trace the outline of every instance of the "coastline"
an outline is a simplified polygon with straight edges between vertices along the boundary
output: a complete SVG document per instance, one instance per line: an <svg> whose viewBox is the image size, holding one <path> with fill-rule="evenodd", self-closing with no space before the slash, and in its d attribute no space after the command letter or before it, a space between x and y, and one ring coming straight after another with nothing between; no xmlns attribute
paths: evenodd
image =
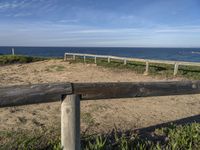
<svg viewBox="0 0 200 150"><path fill-rule="evenodd" d="M15 54L21 55L25 55L39 57L63 57L63 54L67 52L70 53L85 53L99 55L111 55L121 57L128 57L135 58L148 59L176 61L200 62L199 51L200 53L200 48L189 47L187 48L181 48L175 47L177 48L157 47L27 47L19 47L21 46L15 47L17 46L9 47L1 47L0 45L0 53L5 54L12 54L12 53L11 49L14 48L15 50Z"/></svg>

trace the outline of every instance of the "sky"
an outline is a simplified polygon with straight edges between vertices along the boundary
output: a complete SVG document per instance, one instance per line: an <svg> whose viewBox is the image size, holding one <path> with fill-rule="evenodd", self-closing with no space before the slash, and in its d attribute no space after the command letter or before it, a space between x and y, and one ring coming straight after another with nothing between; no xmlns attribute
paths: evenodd
<svg viewBox="0 0 200 150"><path fill-rule="evenodd" d="M0 46L67 46L112 47L200 47L200 0L0 0Z"/></svg>

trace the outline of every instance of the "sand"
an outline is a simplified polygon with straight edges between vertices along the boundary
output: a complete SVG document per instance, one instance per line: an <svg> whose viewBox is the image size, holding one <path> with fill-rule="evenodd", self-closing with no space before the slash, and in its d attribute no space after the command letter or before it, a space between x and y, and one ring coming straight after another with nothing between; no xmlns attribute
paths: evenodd
<svg viewBox="0 0 200 150"><path fill-rule="evenodd" d="M200 95L184 95L180 96L151 97L145 98L134 98L124 99L87 101L81 102L81 128L82 132L88 131L89 132L106 132L113 129L115 127L126 130L146 127L180 119L198 115L200 114ZM48 60L27 64L19 64L4 66L0 66L0 86L1 86L42 83L61 82L112 82L138 81L183 80L178 78L170 79L146 76L140 74L136 74L132 71L115 69L110 69L97 66L93 64L70 64L69 62L65 62L61 60ZM56 128L60 126L60 102L54 102L56 103L41 104L4 108L0 108L0 131L8 131L12 130L16 131L20 129L29 130L41 129L46 130L52 127Z"/></svg>

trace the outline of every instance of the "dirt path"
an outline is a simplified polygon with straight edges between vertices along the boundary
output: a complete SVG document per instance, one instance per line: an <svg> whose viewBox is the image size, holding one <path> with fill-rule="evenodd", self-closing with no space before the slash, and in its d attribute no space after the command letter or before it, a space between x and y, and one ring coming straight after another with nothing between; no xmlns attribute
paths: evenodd
<svg viewBox="0 0 200 150"><path fill-rule="evenodd" d="M191 116L200 114L200 95L186 95L184 96L170 96L162 97L140 98L117 100L107 100L87 101L81 102L81 124L82 132L89 128L89 131L106 131L111 130L114 126L124 129L131 129L151 126L149 125L154 125ZM149 81L168 80L166 79L153 78L148 76L138 75L132 72L125 70L113 70L104 68L89 64L69 64L68 62L64 62L60 60L49 60L51 61L46 61L20 65L13 65L0 67L0 86L34 83L59 82L65 81L74 82L109 82L113 81L117 82L128 81ZM60 127L60 102L55 102L57 103L42 104L8 108L0 108L0 130L12 130L25 129L32 130L37 128L45 129L51 126L56 127Z"/></svg>

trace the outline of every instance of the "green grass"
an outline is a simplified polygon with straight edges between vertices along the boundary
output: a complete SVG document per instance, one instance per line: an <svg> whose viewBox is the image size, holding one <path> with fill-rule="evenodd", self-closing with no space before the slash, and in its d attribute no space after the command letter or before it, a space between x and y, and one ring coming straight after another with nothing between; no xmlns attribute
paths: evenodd
<svg viewBox="0 0 200 150"><path fill-rule="evenodd" d="M154 137L150 138L146 137L142 138L138 135L130 132L123 132L115 130L112 132L106 135L102 135L90 137L86 140L84 144L82 144L83 148L83 149L92 150L129 150L133 149L144 150L144 149L159 150L163 149L166 150L179 150L177 149L184 150L196 150L200 149L200 124L196 123L194 123L190 125L179 126L171 125L172 126L166 128L158 129L154 133ZM158 132L159 134L155 133Z"/></svg>
<svg viewBox="0 0 200 150"><path fill-rule="evenodd" d="M115 129L113 131L106 134L86 135L81 137L81 146L83 150L136 150L143 150L145 149L154 150L200 150L200 123L192 123L192 124L176 126L177 125L171 125L168 127L157 129L153 132L151 137L140 135L130 131L122 131ZM60 130L52 130L48 132L42 132L38 131L32 132L0 132L0 141L2 141L0 144L0 149L11 149L30 150L34 149L47 150L45 149L54 150L61 150L60 137Z"/></svg>
<svg viewBox="0 0 200 150"><path fill-rule="evenodd" d="M95 121L91 114L92 113L86 112L81 112L81 120L85 123L90 126L90 125L94 125L95 123Z"/></svg>
<svg viewBox="0 0 200 150"><path fill-rule="evenodd" d="M97 66L102 66L107 68L124 70L128 70L133 71L139 74L143 74L145 71L145 63L139 62L127 61L127 65L124 65L122 60L111 60L110 64L109 62L108 64L107 59L103 59L99 58L97 60ZM174 66L175 65L161 64L155 64L151 63L149 66L149 75L152 76L159 76L169 78L173 78ZM175 76L180 77L181 77L189 79L199 80L200 78L200 67L190 66L179 66L178 74ZM67 60L71 63L84 63L83 58L81 57L76 57L76 60ZM94 59L92 58L87 58L86 61L86 63L94 63Z"/></svg>
<svg viewBox="0 0 200 150"><path fill-rule="evenodd" d="M65 66L61 65L50 65L52 66L48 66L45 70L45 71L50 72L57 72L64 71L65 70Z"/></svg>
<svg viewBox="0 0 200 150"><path fill-rule="evenodd" d="M58 134L59 131L57 130L46 131L46 132L37 130L39 131L15 131L11 132L1 131L0 134L0 150L11 150L15 149L24 150L34 150L36 149L41 150L50 149L54 150L55 148L60 149L61 149L60 142L60 137Z"/></svg>
<svg viewBox="0 0 200 150"><path fill-rule="evenodd" d="M27 56L21 55L0 55L0 65L12 64L19 63L29 63L39 61L45 60L48 58L34 57Z"/></svg>

